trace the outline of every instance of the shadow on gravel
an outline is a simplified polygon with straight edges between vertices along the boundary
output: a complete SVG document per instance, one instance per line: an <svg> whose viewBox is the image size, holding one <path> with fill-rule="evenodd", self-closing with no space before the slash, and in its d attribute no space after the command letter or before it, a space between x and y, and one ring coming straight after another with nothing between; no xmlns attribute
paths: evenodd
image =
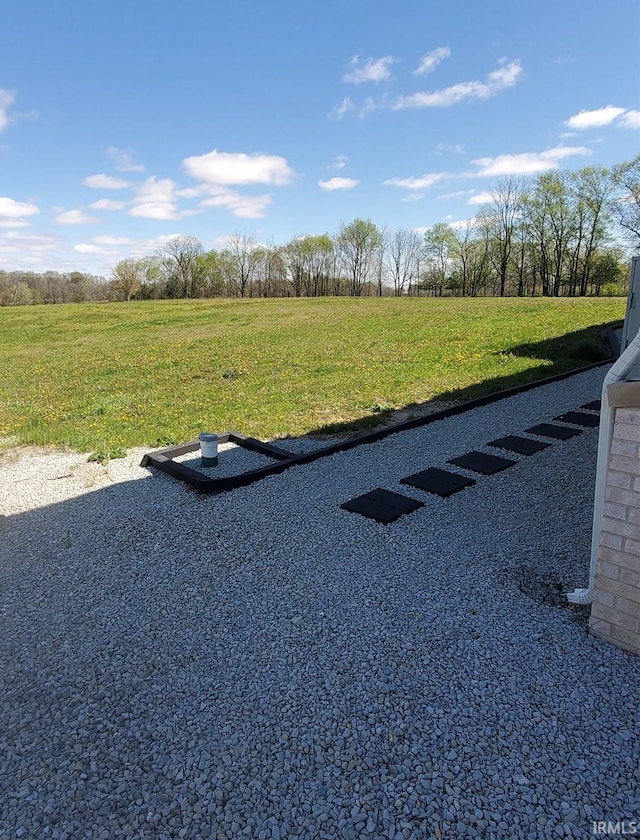
<svg viewBox="0 0 640 840"><path fill-rule="evenodd" d="M425 403L410 403L395 411L388 409L372 412L354 420L323 425L308 432L309 436L344 435L363 431L403 419L412 419L451 406L511 388L544 379L611 358L613 350L609 336L612 330L619 329L623 322L616 321L598 326L582 329L565 335L535 343L519 344L493 353L497 356L526 358L539 360L543 363L520 373L486 379L466 387L440 393Z"/></svg>
<svg viewBox="0 0 640 840"><path fill-rule="evenodd" d="M558 576L556 571L536 569L526 565L519 565L511 568L507 567L501 570L499 574L499 581L509 589L517 588L520 592L539 604L561 609L568 613L571 619L587 632L591 607L587 605L575 605L567 602L566 593L572 589L572 582L563 582Z"/></svg>

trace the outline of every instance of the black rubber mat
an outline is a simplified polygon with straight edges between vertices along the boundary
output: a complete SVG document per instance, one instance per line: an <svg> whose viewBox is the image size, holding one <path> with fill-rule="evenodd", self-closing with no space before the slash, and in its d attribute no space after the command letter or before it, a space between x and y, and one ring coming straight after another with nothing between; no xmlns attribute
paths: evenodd
<svg viewBox="0 0 640 840"><path fill-rule="evenodd" d="M599 416L576 411L570 411L552 419L567 423L578 425L589 428L594 428L598 426L600 422Z"/></svg>
<svg viewBox="0 0 640 840"><path fill-rule="evenodd" d="M582 433L582 430L548 423L542 423L524 430L526 432L559 440L567 440L577 435Z"/></svg>
<svg viewBox="0 0 640 840"><path fill-rule="evenodd" d="M436 494L444 498L446 498L470 486L475 485L475 480L450 471L437 468L429 468L401 479L399 483L410 485L430 493Z"/></svg>
<svg viewBox="0 0 640 840"><path fill-rule="evenodd" d="M489 442L489 446L502 449L524 455L529 456L549 447L551 444L544 442L533 440L515 435L510 435L499 439Z"/></svg>
<svg viewBox="0 0 640 840"><path fill-rule="evenodd" d="M601 411L601 401L602 400L598 399L584 404L580 406L580 408L595 411Z"/></svg>
<svg viewBox="0 0 640 840"><path fill-rule="evenodd" d="M423 506L423 502L382 488L378 488L342 504L341 508L350 512L358 513L364 516L375 520L383 524L389 524L405 514L410 513Z"/></svg>
<svg viewBox="0 0 640 840"><path fill-rule="evenodd" d="M515 465L517 461L476 451L473 451L449 460L448 462L466 469L486 475L491 475Z"/></svg>

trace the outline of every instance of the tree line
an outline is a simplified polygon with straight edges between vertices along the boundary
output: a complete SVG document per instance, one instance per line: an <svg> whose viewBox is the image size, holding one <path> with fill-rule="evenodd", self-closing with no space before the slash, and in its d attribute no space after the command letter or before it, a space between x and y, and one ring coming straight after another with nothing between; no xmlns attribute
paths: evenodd
<svg viewBox="0 0 640 840"><path fill-rule="evenodd" d="M284 245L258 243L255 235L233 234L224 249L206 251L195 236L174 236L152 257L121 259L107 279L79 273L0 272L0 305L96 300L220 297L276 297L341 295L578 296L623 293L629 270L624 246L640 250L640 157L612 168L585 167L576 171L550 171L532 179L509 177L500 179L474 218L461 224L437 223L423 234L413 230L386 230L363 218L341 226L336 234L297 236Z"/></svg>

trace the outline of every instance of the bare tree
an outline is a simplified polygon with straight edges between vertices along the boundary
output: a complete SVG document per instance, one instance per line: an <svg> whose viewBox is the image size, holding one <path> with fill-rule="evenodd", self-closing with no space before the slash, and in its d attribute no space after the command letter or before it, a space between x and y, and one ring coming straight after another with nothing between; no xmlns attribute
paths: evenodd
<svg viewBox="0 0 640 840"><path fill-rule="evenodd" d="M491 192L492 203L486 208L487 219L491 227L491 257L499 282L499 295L504 296L507 292L507 283L514 242L514 233L522 208L523 197L526 191L526 183L524 179L513 176L508 176L498 180L496 187Z"/></svg>
<svg viewBox="0 0 640 840"><path fill-rule="evenodd" d="M634 160L623 163L613 169L613 181L616 188L616 196L611 206L619 223L625 231L635 251L640 249L640 154Z"/></svg>
<svg viewBox="0 0 640 840"><path fill-rule="evenodd" d="M198 257L204 252L200 240L192 236L177 236L170 239L161 250L161 254L167 277L168 284L174 287L181 297L188 298L197 296Z"/></svg>
<svg viewBox="0 0 640 840"><path fill-rule="evenodd" d="M402 296L418 277L420 256L423 245L423 238L415 231L403 229L398 229L392 232L388 232L385 237L384 264L387 276L393 286L395 296Z"/></svg>
<svg viewBox="0 0 640 840"><path fill-rule="evenodd" d="M139 261L133 258L126 258L117 263L112 272L112 285L115 291L124 297L126 301L130 301L132 297L139 293L143 277L143 269Z"/></svg>
<svg viewBox="0 0 640 840"><path fill-rule="evenodd" d="M240 297L244 298L250 291L260 256L257 251L255 234L245 235L236 232L229 238L226 252L229 257L236 284Z"/></svg>
<svg viewBox="0 0 640 840"><path fill-rule="evenodd" d="M552 231L550 219L550 210L543 191L538 189L538 183L526 196L523 203L525 218L525 222L531 257L532 285L532 294L534 294L539 280L540 282L542 295L546 296L552 293L554 285Z"/></svg>
<svg viewBox="0 0 640 840"><path fill-rule="evenodd" d="M254 263L254 270L249 289L249 296L268 297L281 296L284 285L283 278L286 274L286 270L281 259L280 250L271 239L265 246L256 246L253 251Z"/></svg>
<svg viewBox="0 0 640 840"><path fill-rule="evenodd" d="M88 275L77 271L67 274L67 284L69 291L71 302L78 303L84 302L89 299L92 283L92 278Z"/></svg>
<svg viewBox="0 0 640 840"><path fill-rule="evenodd" d="M30 304L35 302L33 284L29 283L25 280L25 273L28 278L31 273L15 272L8 272L0 271L0 305L20 306ZM34 277L38 275L31 275Z"/></svg>
<svg viewBox="0 0 640 840"><path fill-rule="evenodd" d="M270 243L266 250L265 275L265 296L276 297L284 297L287 293L287 268L283 257L284 249L272 243Z"/></svg>
<svg viewBox="0 0 640 840"><path fill-rule="evenodd" d="M377 257L380 249L381 235L375 224L369 220L357 219L349 225L341 225L337 240L337 245L345 271L349 279L349 290L351 295L356 296L362 295L366 285L372 281L375 271L378 267Z"/></svg>
<svg viewBox="0 0 640 840"><path fill-rule="evenodd" d="M460 280L460 289L462 296L476 296L481 289L486 285L490 263L486 240L481 234L481 225L478 219L469 220L463 225L452 229L455 240L455 246L452 241L453 251L458 264Z"/></svg>
<svg viewBox="0 0 640 840"><path fill-rule="evenodd" d="M295 237L283 248L283 257L287 272L289 282L293 290L294 296L298 297L302 295L305 273L305 256L303 247L304 237Z"/></svg>

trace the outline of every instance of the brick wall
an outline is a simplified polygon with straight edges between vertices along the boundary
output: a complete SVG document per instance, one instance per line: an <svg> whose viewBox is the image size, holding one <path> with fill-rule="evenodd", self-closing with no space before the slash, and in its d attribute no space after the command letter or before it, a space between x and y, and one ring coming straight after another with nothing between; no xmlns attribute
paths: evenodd
<svg viewBox="0 0 640 840"><path fill-rule="evenodd" d="M615 409L614 429L606 487L590 622L590 631L596 636L604 638L628 652L640 654L640 407L620 407Z"/></svg>

